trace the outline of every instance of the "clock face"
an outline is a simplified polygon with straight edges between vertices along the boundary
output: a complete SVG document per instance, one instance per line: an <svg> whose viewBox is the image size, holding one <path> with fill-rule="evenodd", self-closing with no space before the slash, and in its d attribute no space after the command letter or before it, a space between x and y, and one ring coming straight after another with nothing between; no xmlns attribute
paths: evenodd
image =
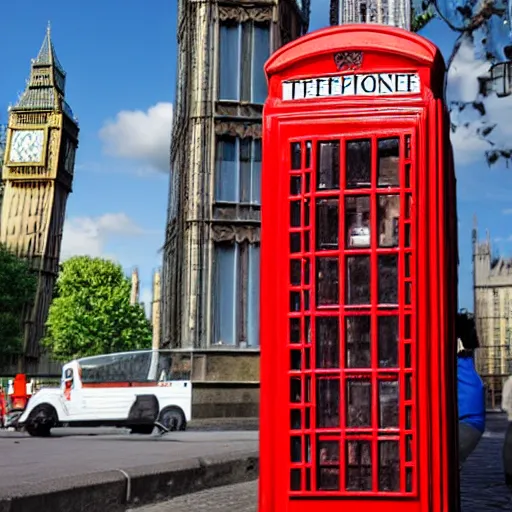
<svg viewBox="0 0 512 512"><path fill-rule="evenodd" d="M42 159L44 140L44 130L22 130L20 131L15 131L12 136L9 160L14 163L39 163Z"/></svg>

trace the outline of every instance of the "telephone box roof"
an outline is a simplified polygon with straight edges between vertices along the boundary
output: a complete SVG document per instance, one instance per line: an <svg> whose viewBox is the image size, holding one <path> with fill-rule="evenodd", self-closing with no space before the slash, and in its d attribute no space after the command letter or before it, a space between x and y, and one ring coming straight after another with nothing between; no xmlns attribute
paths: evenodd
<svg viewBox="0 0 512 512"><path fill-rule="evenodd" d="M280 72L307 58L340 51L360 50L358 51L370 50L397 54L417 62L421 65L431 66L435 63L445 69L444 60L438 48L432 43L423 37L409 31L396 27L374 24L350 24L317 30L287 44L274 53L265 64L265 70L267 77Z"/></svg>

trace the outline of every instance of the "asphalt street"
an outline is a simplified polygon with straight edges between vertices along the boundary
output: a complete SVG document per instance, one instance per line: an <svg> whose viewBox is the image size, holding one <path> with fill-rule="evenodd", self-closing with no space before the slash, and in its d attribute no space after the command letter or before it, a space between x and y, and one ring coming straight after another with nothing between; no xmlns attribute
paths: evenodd
<svg viewBox="0 0 512 512"><path fill-rule="evenodd" d="M34 438L22 433L0 431L0 491L15 485L22 485L116 469L130 469L138 466L183 461L201 457L239 453L258 450L258 431L197 431L170 433L162 436L132 435L112 429L54 429L50 438Z"/></svg>
<svg viewBox="0 0 512 512"><path fill-rule="evenodd" d="M502 416L496 415L489 415L487 423L487 431L474 453L468 458L461 474L461 502L462 512L492 512L505 511L510 512L512 508L512 492L504 486L501 458L501 452L506 422ZM128 512L226 512L256 512L257 488L257 482L249 482L231 486L223 487L183 496L158 504L128 510Z"/></svg>

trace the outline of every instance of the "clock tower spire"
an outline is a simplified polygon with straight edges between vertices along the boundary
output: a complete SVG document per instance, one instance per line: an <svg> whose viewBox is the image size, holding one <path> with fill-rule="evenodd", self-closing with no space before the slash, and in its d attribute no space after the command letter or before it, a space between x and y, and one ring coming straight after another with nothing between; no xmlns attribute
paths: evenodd
<svg viewBox="0 0 512 512"><path fill-rule="evenodd" d="M68 195L72 188L75 153L78 143L78 124L65 98L66 74L57 57L51 37L51 30L49 24L44 40L36 58L32 60L30 75L25 89L15 106L9 108L9 117L6 148L2 176L5 185L0 228L0 242L5 244L19 256L28 260L38 277L38 288L32 304L26 307L23 348L19 371L35 371L41 354L39 343L42 337L59 265L62 232Z"/></svg>

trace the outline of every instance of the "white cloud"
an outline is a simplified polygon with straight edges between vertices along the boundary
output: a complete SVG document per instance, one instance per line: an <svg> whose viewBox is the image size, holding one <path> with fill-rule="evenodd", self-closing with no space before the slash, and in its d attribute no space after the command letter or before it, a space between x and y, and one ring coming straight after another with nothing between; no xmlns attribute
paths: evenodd
<svg viewBox="0 0 512 512"><path fill-rule="evenodd" d="M118 259L105 253L105 246L109 237L116 236L130 237L143 235L146 232L124 213L108 213L98 217L76 217L67 219L64 225L64 229L62 242L61 259L63 260L76 255L87 255L93 257L106 257L112 259Z"/></svg>
<svg viewBox="0 0 512 512"><path fill-rule="evenodd" d="M506 208L508 209L503 209L502 212L503 215L512 215L512 208Z"/></svg>
<svg viewBox="0 0 512 512"><path fill-rule="evenodd" d="M160 102L151 107L145 112L140 110L119 112L114 120L107 120L99 133L99 135L104 145L104 151L112 156L140 161L144 167L163 172L169 172L170 145L173 114L173 107L171 103Z"/></svg>

